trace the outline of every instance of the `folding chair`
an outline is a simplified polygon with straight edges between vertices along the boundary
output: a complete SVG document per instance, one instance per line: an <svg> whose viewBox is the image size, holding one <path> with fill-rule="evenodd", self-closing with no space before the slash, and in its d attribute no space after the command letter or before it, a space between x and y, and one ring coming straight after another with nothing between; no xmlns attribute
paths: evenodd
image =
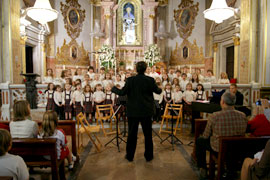
<svg viewBox="0 0 270 180"><path fill-rule="evenodd" d="M159 133L171 133L171 128L168 124L170 119L176 120L176 125L174 129L174 133L172 134L176 135L177 131L183 132L182 131L182 126L183 122L182 113L183 105L179 104L169 104L167 103L165 108L164 113L162 117L162 120ZM172 116L171 113L173 111L178 114ZM163 127L164 123L165 120L166 122L166 126L165 130ZM180 122L180 128L178 127L179 125ZM171 123L173 123L172 121Z"/></svg>
<svg viewBox="0 0 270 180"><path fill-rule="evenodd" d="M97 112L97 125L99 125L99 120L105 137L108 135L116 134L116 130L113 130L113 124L112 120L114 119L116 123L116 117L115 117L113 108L112 104L109 104L105 105L98 105L96 106ZM105 120L109 120L109 127L107 128L104 127L104 125L103 121L107 121ZM120 132L119 125L118 127L118 132ZM106 113L107 115L104 114ZM113 115L113 119L112 117Z"/></svg>
<svg viewBox="0 0 270 180"><path fill-rule="evenodd" d="M85 115L82 112L78 114L76 118L77 119L77 123L78 131L77 129L78 145L78 152L80 152L81 147L85 147L83 145L82 134L86 133L98 152L100 152L102 145L100 141L96 135L95 133L99 133L100 131L100 126L90 126L90 125L86 119ZM93 140L93 136L97 140L97 144L96 145L94 138ZM80 141L80 137L81 139L81 144Z"/></svg>

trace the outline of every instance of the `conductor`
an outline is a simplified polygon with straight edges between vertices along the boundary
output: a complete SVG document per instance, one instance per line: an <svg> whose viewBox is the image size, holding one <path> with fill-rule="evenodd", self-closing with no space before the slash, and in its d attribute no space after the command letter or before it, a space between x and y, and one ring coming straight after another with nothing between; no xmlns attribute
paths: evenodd
<svg viewBox="0 0 270 180"><path fill-rule="evenodd" d="M153 152L152 129L152 123L151 118L154 112L154 103L153 92L159 94L163 91L158 88L153 78L144 75L145 71L146 71L147 65L145 62L141 61L136 64L137 76L129 77L126 82L124 87L121 90L115 87L112 88L112 92L121 96L127 95L127 106L128 128L128 136L126 150L126 154L125 158L129 161L133 161L134 156L136 148L137 140L138 126L140 121L145 139L145 151L144 156L147 162L153 160Z"/></svg>

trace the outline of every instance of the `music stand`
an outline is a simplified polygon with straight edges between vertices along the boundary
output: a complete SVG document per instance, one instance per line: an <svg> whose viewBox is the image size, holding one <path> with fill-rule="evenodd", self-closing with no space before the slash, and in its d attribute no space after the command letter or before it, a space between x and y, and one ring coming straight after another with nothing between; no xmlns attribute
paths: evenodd
<svg viewBox="0 0 270 180"><path fill-rule="evenodd" d="M106 146L111 143L112 143L118 147L118 152L120 152L120 148L119 145L122 141L126 143L126 141L120 137L119 138L119 134L118 129L119 129L118 125L118 121L117 117L115 116L122 106L123 105L120 105L111 117L110 120L112 120L114 116L115 117L116 117L116 136L110 140L110 141L105 144L105 146ZM116 138L116 144L113 143L113 142ZM121 140L119 143L119 139Z"/></svg>
<svg viewBox="0 0 270 180"><path fill-rule="evenodd" d="M173 117L178 115L178 113L173 109L171 104L169 104L170 108L171 118L171 133L164 139L160 142L161 144L165 141L167 140L167 141L172 144L172 149L174 152L174 143L175 145L178 141L180 144L184 144L181 140L174 135L174 131L173 129L174 125L174 121ZM171 138L171 141L170 141L167 139ZM174 113L175 115L172 114ZM177 128L176 126L175 128Z"/></svg>

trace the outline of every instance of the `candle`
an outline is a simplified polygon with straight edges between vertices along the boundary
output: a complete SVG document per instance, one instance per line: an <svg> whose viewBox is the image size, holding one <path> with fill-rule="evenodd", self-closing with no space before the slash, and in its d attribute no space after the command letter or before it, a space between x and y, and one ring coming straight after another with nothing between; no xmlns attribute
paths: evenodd
<svg viewBox="0 0 270 180"><path fill-rule="evenodd" d="M65 65L63 65L63 70L65 70Z"/></svg>
<svg viewBox="0 0 270 180"><path fill-rule="evenodd" d="M76 66L76 69L78 69L78 66Z"/></svg>

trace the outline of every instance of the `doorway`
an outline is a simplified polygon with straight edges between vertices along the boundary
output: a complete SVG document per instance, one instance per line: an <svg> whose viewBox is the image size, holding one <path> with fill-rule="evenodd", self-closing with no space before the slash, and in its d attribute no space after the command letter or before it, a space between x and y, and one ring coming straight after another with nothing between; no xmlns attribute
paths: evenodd
<svg viewBox="0 0 270 180"><path fill-rule="evenodd" d="M227 47L226 50L226 72L228 76L228 78L229 80L233 78L234 78L234 46L229 46L231 47Z"/></svg>
<svg viewBox="0 0 270 180"><path fill-rule="evenodd" d="M25 49L26 61L26 73L33 73L33 47L26 45Z"/></svg>

